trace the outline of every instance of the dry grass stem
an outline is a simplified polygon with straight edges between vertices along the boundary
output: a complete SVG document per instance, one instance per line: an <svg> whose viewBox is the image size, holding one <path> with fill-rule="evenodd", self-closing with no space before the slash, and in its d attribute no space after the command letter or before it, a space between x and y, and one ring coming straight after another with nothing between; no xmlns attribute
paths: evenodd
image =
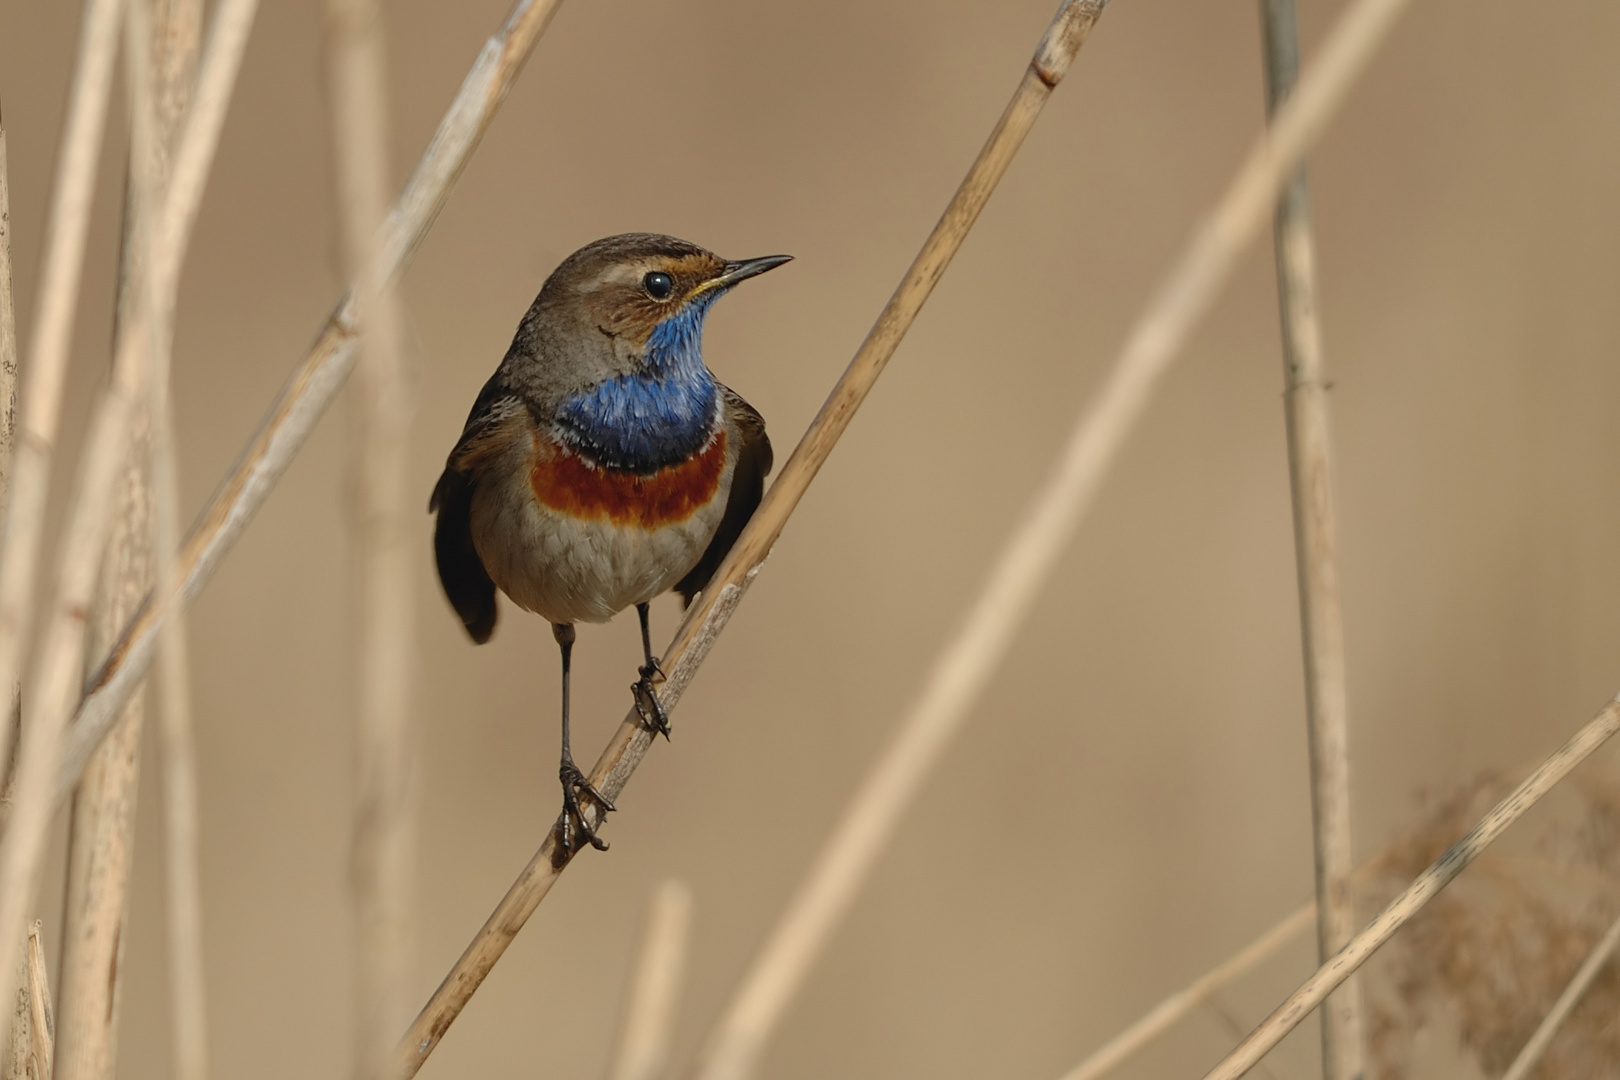
<svg viewBox="0 0 1620 1080"><path fill-rule="evenodd" d="M341 298L312 347L186 539L174 571L175 589L170 596L155 597L128 627L118 648L104 661L79 709L63 754L57 789L59 799L70 792L96 744L104 737L151 662L158 626L172 601L187 605L194 600L301 448L353 368L358 340L354 311L347 297ZM378 256L378 281L392 281L408 264L562 0L519 0L501 27L486 43L388 217ZM183 153L171 187L171 197L181 188ZM203 101L206 77L199 80L198 100Z"/></svg>
<svg viewBox="0 0 1620 1080"><path fill-rule="evenodd" d="M62 1080L95 1080L113 1073L122 988L123 927L132 861L144 704L138 697L130 702L112 736L99 747L75 794L69 839L59 1003L61 1016L58 1070ZM139 50L146 64L126 63L132 101L150 130L147 190L137 194L131 169L131 195L126 202L115 336L147 332L151 343L144 377L153 385L167 381L167 334L158 313L134 311L135 304L151 294L138 281L145 273L153 209L159 206L175 132L181 122L195 64L202 9L198 0L160 0L150 8L133 0L126 21L126 54ZM152 586L155 561L151 456L154 412L142 408L130 451L117 466L115 512L90 625L89 649L96 655L110 646ZM151 85L134 85L137 71L150 71Z"/></svg>
<svg viewBox="0 0 1620 1080"><path fill-rule="evenodd" d="M673 709L760 567L787 520L892 355L980 213L1038 115L1106 6L1106 0L1066 0L1045 34L1014 95L948 207L875 324L707 589L690 607L662 661L669 675L659 692L667 707ZM554 829L427 1003L396 1049L396 1076L413 1076L543 898L569 859ZM591 784L615 800L648 750L651 736L632 709L591 772Z"/></svg>
<svg viewBox="0 0 1620 1080"><path fill-rule="evenodd" d="M412 527L420 508L409 486L409 428L414 405L404 362L398 300L375 254L389 198L386 82L381 8L377 0L327 0L333 137L347 268L352 276L360 339L355 402L354 521L358 611L357 766L352 859L357 974L356 1049L360 1077L381 1077L397 1031L410 1018L414 923L418 740L410 707L414 642L413 565L419 550Z"/></svg>
<svg viewBox="0 0 1620 1080"><path fill-rule="evenodd" d="M890 744L873 766L709 1038L703 1057L702 1080L735 1080L750 1075L772 1028L850 904L922 783L992 676L1096 495L1121 446L1145 410L1155 388L1228 277L1285 183L1384 37L1404 0L1359 0L1338 23L1319 60L1283 107L1137 322L1100 391L1079 417L1057 464L1022 515L961 627L940 653Z"/></svg>
<svg viewBox="0 0 1620 1080"><path fill-rule="evenodd" d="M1501 801L1384 908L1382 912L1286 1000L1206 1076L1204 1080L1236 1080L1270 1050L1446 886L1512 824L1557 785L1572 770L1620 730L1620 697L1609 702L1593 719Z"/></svg>
<svg viewBox="0 0 1620 1080"><path fill-rule="evenodd" d="M0 115L0 522L3 522L8 499L15 436L18 362L11 256L11 235L7 138L2 115ZM4 740L0 738L0 747L4 746Z"/></svg>
<svg viewBox="0 0 1620 1080"><path fill-rule="evenodd" d="M27 373L21 396L21 432L14 446L3 534L0 538L0 686L11 687L18 684L25 644L30 631L49 477L58 431L64 385L99 156L110 91L123 0L86 0L46 233L43 264L29 346ZM12 751L10 727L0 724L0 762L8 759ZM0 958L7 973L18 937L0 943Z"/></svg>
<svg viewBox="0 0 1620 1080"><path fill-rule="evenodd" d="M607 1073L609 1080L658 1080L667 1067L678 1011L679 995L684 979L691 927L692 896L689 888L677 880L666 880L655 891L650 902L640 948L627 993L613 1060Z"/></svg>
<svg viewBox="0 0 1620 1080"><path fill-rule="evenodd" d="M203 78L174 157L174 172L159 214L146 210L151 226L139 232L147 249L136 287L145 297L131 306L138 324L120 335L113 379L95 408L64 535L56 599L38 649L29 715L24 725L12 819L0 847L0 927L11 927L20 939L22 913L31 893L57 789L63 728L81 694L86 618L109 523L112 493L120 463L126 459L133 422L144 403L153 328L170 322L185 242L217 138L223 103L208 103L202 98ZM150 95L137 94L133 103L131 191L138 200L151 192L153 134ZM236 69L228 33L212 33L202 75L226 67L229 76L221 80L226 98ZM14 939L0 938L0 975L12 971ZM149 67L149 56L143 48L129 50L134 65ZM252 4L226 2L220 16ZM150 71L136 72L136 86L149 84ZM188 169L193 180L181 183Z"/></svg>
<svg viewBox="0 0 1620 1080"><path fill-rule="evenodd" d="M1299 908L1234 955L1187 986L1166 998L1139 1019L1115 1036L1064 1076L1062 1080L1098 1080L1207 1001L1211 995L1256 967L1307 927L1315 918L1316 904L1309 903Z"/></svg>
<svg viewBox="0 0 1620 1080"><path fill-rule="evenodd" d="M1304 665L1313 822L1319 960L1325 961L1349 940L1358 927L1350 878L1353 869L1345 660L1336 548L1328 386L1318 313L1314 247L1305 173L1302 167L1287 183L1275 208L1274 240L1285 375L1285 406ZM1358 981L1351 979L1323 1006L1323 1080L1360 1080L1363 1073L1363 1012ZM1293 89L1298 77L1298 38L1294 0L1261 0L1267 108L1272 116Z"/></svg>
<svg viewBox="0 0 1620 1080"><path fill-rule="evenodd" d="M1620 942L1620 919L1617 919L1588 956L1542 1022L1503 1076L1501 1080L1526 1080L1539 1063L1552 1041L1598 975L1611 958Z"/></svg>
<svg viewBox="0 0 1620 1080"><path fill-rule="evenodd" d="M35 918L30 924L22 958L8 1049L0 1075L3 1080L52 1080L55 1039L54 1018L41 938L41 921Z"/></svg>

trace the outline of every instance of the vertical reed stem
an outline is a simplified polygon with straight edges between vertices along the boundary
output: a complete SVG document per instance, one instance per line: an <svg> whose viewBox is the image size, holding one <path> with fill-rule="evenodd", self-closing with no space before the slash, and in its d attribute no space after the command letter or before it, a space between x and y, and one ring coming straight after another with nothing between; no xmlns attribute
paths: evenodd
<svg viewBox="0 0 1620 1080"><path fill-rule="evenodd" d="M116 1058L124 920L132 860L144 702L136 697L88 767L74 799L69 840L60 996L62 1054L58 1065L62 1080L99 1080L112 1075ZM201 8L199 0L161 0L148 11L138 0L132 0L127 32L128 72L136 72L135 49L149 59L150 85L136 86L132 74L130 98L151 121L145 194L136 192L138 165L132 161L126 203L115 337L144 332L150 342L144 379L166 378L156 362L166 336L136 304L146 302L150 288L139 280L147 275L154 213L160 211L172 144L182 117L195 63ZM117 482L115 519L102 562L101 581L90 626L89 648L94 656L111 647L153 584L154 528L150 457L153 435L150 410L140 409ZM146 34L135 37L144 22Z"/></svg>
<svg viewBox="0 0 1620 1080"><path fill-rule="evenodd" d="M32 622L47 491L58 431L65 377L111 81L123 0L86 0L47 228L44 259L30 340L26 380L22 383L20 429L13 449L3 533L0 537L0 686L16 687ZM22 924L0 929L0 978L10 978L12 949L21 946ZM0 724L0 763L13 752L11 726Z"/></svg>
<svg viewBox="0 0 1620 1080"><path fill-rule="evenodd" d="M8 502L16 423L18 361L11 256L11 235L7 138L2 114L0 114L0 523L3 523ZM4 761L0 758L0 771L4 771Z"/></svg>
<svg viewBox="0 0 1620 1080"><path fill-rule="evenodd" d="M1357 927L1354 906L1345 660L1337 562L1328 386L1318 312L1314 249L1305 172L1302 165L1285 187L1275 208L1274 239L1285 376L1285 405L1303 652L1312 801L1319 960L1326 960L1347 942ZM1363 1072L1362 1007L1358 980L1347 981L1324 1006L1322 1030L1323 1080L1359 1080ZM1294 0L1261 0L1268 114L1273 115L1298 81L1298 40Z"/></svg>
<svg viewBox="0 0 1620 1080"><path fill-rule="evenodd" d="M381 7L377 0L327 0L333 133L347 267L354 281L360 340L355 398L354 523L359 635L357 665L357 780L352 859L356 928L358 1076L381 1078L397 1031L410 1017L415 876L417 737L410 706L414 638L412 564L419 551L411 527L419 510L408 483L409 429L414 404L404 363L397 296L378 255L389 194L385 57Z"/></svg>
<svg viewBox="0 0 1620 1080"><path fill-rule="evenodd" d="M664 881L653 894L648 910L639 953L626 996L614 1058L608 1072L609 1080L657 1080L665 1071L673 1038L690 937L692 897L689 889L677 880Z"/></svg>

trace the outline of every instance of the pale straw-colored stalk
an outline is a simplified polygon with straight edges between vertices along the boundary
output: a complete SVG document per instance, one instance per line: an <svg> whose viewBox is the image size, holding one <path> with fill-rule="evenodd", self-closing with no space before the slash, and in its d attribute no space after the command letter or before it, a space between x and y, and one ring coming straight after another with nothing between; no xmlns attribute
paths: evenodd
<svg viewBox="0 0 1620 1080"><path fill-rule="evenodd" d="M1316 905L1308 902L1255 939L1240 951L1181 990L1169 996L1094 1052L1064 1076L1061 1080L1098 1080L1204 1003L1215 993L1262 963L1314 921Z"/></svg>
<svg viewBox="0 0 1620 1080"><path fill-rule="evenodd" d="M1503 1076L1501 1080L1526 1080L1539 1063L1552 1041L1598 975L1611 959L1620 941L1620 919L1616 919L1581 965L1576 973Z"/></svg>
<svg viewBox="0 0 1620 1080"><path fill-rule="evenodd" d="M0 542L0 687L17 686L31 625L48 486L59 426L64 384L85 253L85 245L111 85L123 0L86 0L45 238L44 256L21 394L20 424L13 451L8 499ZM0 762L7 761L13 751L11 725L0 725ZM6 956L15 943L0 943L0 959Z"/></svg>
<svg viewBox="0 0 1620 1080"><path fill-rule="evenodd" d="M69 831L59 984L60 1042L57 1069L60 1080L98 1080L114 1072L123 983L123 931L132 863L145 703L138 697L129 703L113 734L100 746L75 793ZM151 123L149 193L136 197L133 170L126 202L114 338L146 330L152 343L145 378L150 387L166 379L166 333L154 311L140 317L133 306L148 295L137 280L144 272L152 210L157 208L194 73L202 12L199 0L157 0L150 6L133 4L126 22L126 53L140 49L153 85L135 84L136 63L125 63L129 98ZM155 435L150 403L145 403L129 452L119 466L114 499L115 512L90 622L89 648L94 656L111 646L154 582L155 543L151 454Z"/></svg>
<svg viewBox="0 0 1620 1080"><path fill-rule="evenodd" d="M2 528L8 502L16 423L18 362L11 254L11 234L7 137L2 113L0 115L0 526ZM4 758L0 755L0 772L4 772ZM0 750L5 747L4 739L0 739Z"/></svg>
<svg viewBox="0 0 1620 1080"><path fill-rule="evenodd" d="M965 619L938 656L898 729L869 772L706 1041L697 1075L704 1080L739 1080L752 1074L772 1031L858 892L916 794L998 666L1099 491L1115 458L1164 376L1260 229L1281 190L1384 38L1406 0L1356 0L1335 26L1316 62L1281 108L1139 318L1098 393L1082 411L1054 468L1018 520Z"/></svg>
<svg viewBox="0 0 1620 1080"><path fill-rule="evenodd" d="M1275 207L1274 240L1285 380L1285 409L1300 612L1311 789L1319 961L1328 958L1349 940L1357 926L1351 877L1353 870L1345 654L1337 562L1329 392L1318 309L1314 242L1304 166L1289 179ZM1359 983L1352 978L1324 1006L1321 1030L1324 1080L1361 1080L1364 1067L1362 1005ZM1267 108L1272 116L1297 83L1299 48L1294 0L1260 0Z"/></svg>
<svg viewBox="0 0 1620 1080"><path fill-rule="evenodd" d="M127 451L134 412L144 405L149 331L156 311L166 324L171 318L180 265L219 133L246 32L240 14L253 8L249 0L225 0L217 15L160 212L147 216L152 226L144 231L148 252L137 286L149 294L132 308L142 326L121 335L113 379L95 407L63 538L57 595L39 647L18 766L13 815L0 849L0 977L9 977L21 931L21 918L33 889L47 825L57 798L62 729L81 694L84 652L84 626L107 529L113 484ZM143 170L150 128L137 108L132 126L133 160ZM235 25L225 25L227 12L238 16Z"/></svg>
<svg viewBox="0 0 1620 1080"><path fill-rule="evenodd" d="M675 706L763 563L782 528L888 362L966 236L1051 95L1106 6L1106 0L1065 0L1046 32L1011 99L959 188L866 338L708 587L688 610L662 660L668 676L658 691L667 708ZM553 829L419 1014L396 1050L395 1077L413 1076L554 883L571 856ZM617 799L650 745L651 734L632 708L593 769L590 783L610 799ZM595 825L601 819L594 802L585 811Z"/></svg>
<svg viewBox="0 0 1620 1080"><path fill-rule="evenodd" d="M41 936L41 920L35 919L30 923L23 952L8 1047L0 1074L0 1080L51 1080L54 1068L54 1016Z"/></svg>
<svg viewBox="0 0 1620 1080"><path fill-rule="evenodd" d="M1292 994L1206 1076L1204 1080L1237 1080L1312 1012L1331 993L1507 829L1581 763L1620 730L1620 695L1610 701L1594 718L1502 800L1383 909L1381 913Z"/></svg>
<svg viewBox="0 0 1620 1080"><path fill-rule="evenodd" d="M305 359L286 384L268 414L182 545L172 579L178 583L168 596L156 596L131 623L118 648L103 662L76 714L57 780L58 798L67 797L87 760L150 665L158 626L173 601L187 606L195 599L293 460L353 369L358 338L354 312L347 295L338 302ZM452 189L562 0L518 0L500 28L485 44L388 217L378 257L378 280L391 282L403 271L441 210Z"/></svg>
<svg viewBox="0 0 1620 1080"><path fill-rule="evenodd" d="M404 361L398 299L375 255L390 191L387 142L388 117L382 13L379 0L327 0L328 54L332 109L331 123L346 266L353 280L360 341L354 400L355 433L353 526L357 613L356 780L351 860L356 952L356 1072L366 1080L382 1077L395 1035L410 1016L414 925L418 737L411 708L414 631L413 561L420 551L412 530L421 508L409 485L409 426L414 407Z"/></svg>
<svg viewBox="0 0 1620 1080"><path fill-rule="evenodd" d="M674 879L662 882L652 895L637 957L625 998L613 1059L607 1073L608 1080L659 1080L667 1068L678 1014L679 996L683 985L690 937L692 898L690 888Z"/></svg>

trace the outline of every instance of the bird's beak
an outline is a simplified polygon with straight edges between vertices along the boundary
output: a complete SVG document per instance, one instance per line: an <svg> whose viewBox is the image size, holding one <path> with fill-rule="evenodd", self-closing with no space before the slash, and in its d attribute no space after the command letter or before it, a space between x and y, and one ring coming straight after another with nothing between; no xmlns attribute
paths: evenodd
<svg viewBox="0 0 1620 1080"><path fill-rule="evenodd" d="M774 255L726 263L721 273L705 282L693 294L719 289L724 290L743 280L757 276L791 261L793 257L786 255Z"/></svg>

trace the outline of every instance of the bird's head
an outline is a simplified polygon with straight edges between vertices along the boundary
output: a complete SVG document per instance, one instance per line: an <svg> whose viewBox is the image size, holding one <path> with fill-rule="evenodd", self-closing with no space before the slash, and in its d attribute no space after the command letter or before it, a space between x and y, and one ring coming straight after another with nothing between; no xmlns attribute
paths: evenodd
<svg viewBox="0 0 1620 1080"><path fill-rule="evenodd" d="M680 369L701 364L700 344L703 321L711 304L737 284L788 262L790 256L772 256L729 262L690 242L658 234L632 233L600 239L569 256L548 278L530 314L539 339L535 343L553 368L571 369L576 383L630 375L679 376Z"/></svg>

